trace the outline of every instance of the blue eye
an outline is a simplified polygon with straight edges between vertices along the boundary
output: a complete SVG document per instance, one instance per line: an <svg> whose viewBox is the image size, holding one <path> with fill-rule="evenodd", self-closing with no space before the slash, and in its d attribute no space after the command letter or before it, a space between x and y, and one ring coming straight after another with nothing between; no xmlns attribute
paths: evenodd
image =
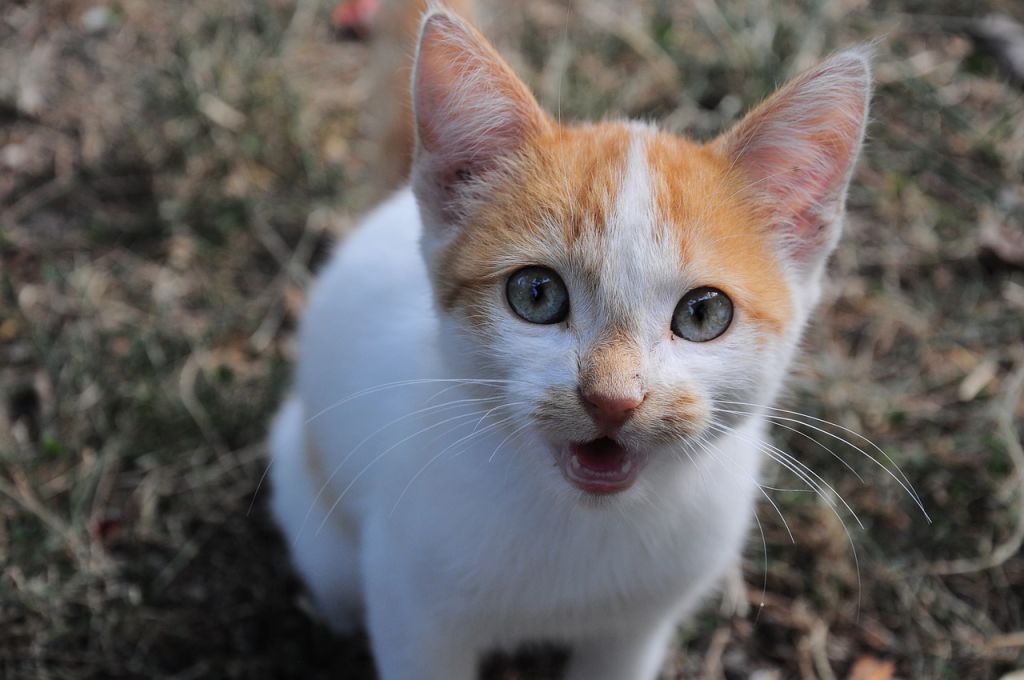
<svg viewBox="0 0 1024 680"><path fill-rule="evenodd" d="M537 324L554 324L562 321L567 317L569 310L569 297L565 284L556 272L546 267L530 266L519 270L512 274L506 283L506 297L513 311L524 320Z"/></svg>
<svg viewBox="0 0 1024 680"><path fill-rule="evenodd" d="M671 329L675 335L692 342L706 342L719 336L730 326L733 316L733 303L721 290L709 287L701 287L692 290L685 294L678 304L673 314Z"/></svg>

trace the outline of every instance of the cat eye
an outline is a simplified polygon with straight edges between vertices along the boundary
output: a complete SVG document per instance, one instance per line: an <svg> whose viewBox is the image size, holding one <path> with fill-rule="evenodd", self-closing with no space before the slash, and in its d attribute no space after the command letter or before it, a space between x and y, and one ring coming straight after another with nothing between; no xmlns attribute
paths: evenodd
<svg viewBox="0 0 1024 680"><path fill-rule="evenodd" d="M562 321L567 317L569 310L569 297L565 284L556 272L546 267L530 266L519 270L512 274L506 283L506 297L513 311L524 320L537 324L554 324Z"/></svg>
<svg viewBox="0 0 1024 680"><path fill-rule="evenodd" d="M687 292L679 302L673 314L671 329L675 335L692 342L706 342L719 336L730 326L733 316L733 303L721 290L709 287L700 287Z"/></svg>

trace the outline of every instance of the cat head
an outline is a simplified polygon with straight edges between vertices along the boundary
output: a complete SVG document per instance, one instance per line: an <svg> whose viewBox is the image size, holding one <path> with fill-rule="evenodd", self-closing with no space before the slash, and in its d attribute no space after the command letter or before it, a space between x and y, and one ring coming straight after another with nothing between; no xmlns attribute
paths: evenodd
<svg viewBox="0 0 1024 680"><path fill-rule="evenodd" d="M844 51L791 81L721 137L703 145L635 122L563 126L542 110L523 83L482 36L455 15L436 9L424 18L414 72L413 97L417 143L411 179L424 225L422 245L445 334L444 343L455 373L504 381L502 392L518 411L516 430L553 453L566 480L591 495L624 491L644 476L643 466L680 458L658 453L713 437L721 426L736 422L734 403L769 404L780 386L804 324L818 297L825 262L840 236L846 190L864 135L871 80L866 50Z"/></svg>

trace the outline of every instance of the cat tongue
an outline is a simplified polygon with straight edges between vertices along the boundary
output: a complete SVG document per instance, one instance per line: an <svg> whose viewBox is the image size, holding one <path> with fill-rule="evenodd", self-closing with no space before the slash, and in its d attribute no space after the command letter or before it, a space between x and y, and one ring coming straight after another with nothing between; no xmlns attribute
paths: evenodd
<svg viewBox="0 0 1024 680"><path fill-rule="evenodd" d="M564 471L568 481L584 491L596 494L611 494L627 489L635 480L638 469L637 462L632 454L614 440L606 437L584 443L574 443L569 445L565 462Z"/></svg>

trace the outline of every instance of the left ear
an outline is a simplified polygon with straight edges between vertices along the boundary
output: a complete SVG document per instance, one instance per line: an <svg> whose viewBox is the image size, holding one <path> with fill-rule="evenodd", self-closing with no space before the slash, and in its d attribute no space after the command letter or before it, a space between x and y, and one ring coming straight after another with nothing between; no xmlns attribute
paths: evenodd
<svg viewBox="0 0 1024 680"><path fill-rule="evenodd" d="M870 51L865 47L839 53L789 82L713 143L714 148L725 156L752 193L752 199L764 213L786 259L806 276L817 271L838 241L843 220L846 192L863 140L871 91Z"/></svg>
<svg viewBox="0 0 1024 680"><path fill-rule="evenodd" d="M503 169L513 162L523 147L549 127L548 119L526 87L482 35L454 14L435 7L424 16L414 70L412 93L416 135L416 147L412 170L412 184L424 214L427 230L443 232L457 226L466 216L469 205L484 201L501 186Z"/></svg>

